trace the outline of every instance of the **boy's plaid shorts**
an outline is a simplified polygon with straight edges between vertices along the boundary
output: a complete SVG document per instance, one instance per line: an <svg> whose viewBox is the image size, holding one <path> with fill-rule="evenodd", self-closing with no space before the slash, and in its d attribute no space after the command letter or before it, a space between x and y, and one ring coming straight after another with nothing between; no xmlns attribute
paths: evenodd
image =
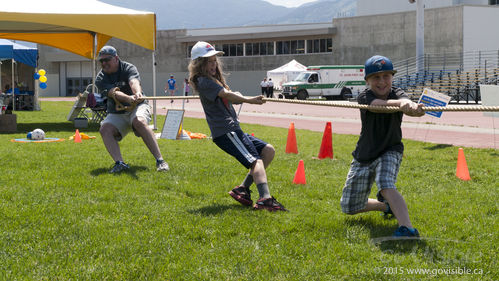
<svg viewBox="0 0 499 281"><path fill-rule="evenodd" d="M369 164L363 164L354 159L353 160L346 180L341 199L341 204L342 212L349 214L355 213L365 208L370 194L373 182L376 181L378 192L377 196L379 201L384 201L384 200L380 193L380 190L385 189L396 189L395 185L403 154L395 151L388 151Z"/></svg>

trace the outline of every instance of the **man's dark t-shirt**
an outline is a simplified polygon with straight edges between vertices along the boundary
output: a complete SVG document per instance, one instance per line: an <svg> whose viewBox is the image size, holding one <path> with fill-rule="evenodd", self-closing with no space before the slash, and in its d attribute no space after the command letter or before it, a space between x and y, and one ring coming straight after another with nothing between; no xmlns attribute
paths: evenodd
<svg viewBox="0 0 499 281"><path fill-rule="evenodd" d="M117 72L110 74L106 74L101 70L97 75L95 83L98 88L100 92L103 96L107 96L109 90L115 87L119 87L120 91L128 95L134 95L129 84L130 81L135 78L140 81L140 76L136 67L132 64L120 60ZM125 112L124 110L120 111L116 111L116 105L114 99L108 97L107 102L107 113L116 113L120 114ZM124 103L122 104L126 106L130 104Z"/></svg>
<svg viewBox="0 0 499 281"><path fill-rule="evenodd" d="M353 157L358 161L362 163L369 163L373 161L383 154L388 151L395 151L403 153L404 147L401 140L402 136L401 125L403 114L402 112L386 113L377 113L362 109L360 111L361 115L362 127L361 133L355 149L352 153ZM377 97L370 89L366 89L357 98L359 104L365 104L370 105ZM392 88L387 99L394 99L409 98L402 89L396 88Z"/></svg>

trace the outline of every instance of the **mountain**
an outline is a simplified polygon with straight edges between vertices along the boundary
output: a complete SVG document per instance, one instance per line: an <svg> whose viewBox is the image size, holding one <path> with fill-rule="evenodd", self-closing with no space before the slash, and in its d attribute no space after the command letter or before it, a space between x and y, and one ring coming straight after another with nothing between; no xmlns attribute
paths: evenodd
<svg viewBox="0 0 499 281"><path fill-rule="evenodd" d="M100 0L101 2L137 10L150 11L156 13L158 30L188 28L186 29L229 27L255 25L278 24L293 24L306 23L329 22L335 17L342 16L351 16L355 15L356 9L356 0L320 0L294 8L289 8L274 5L262 0L218 0L214 1L198 0L169 0L165 1L151 0Z"/></svg>
<svg viewBox="0 0 499 281"><path fill-rule="evenodd" d="M294 24L307 23L330 22L332 18L350 16L354 16L356 11L356 1L348 0L320 0L318 1L302 5L299 7L292 9L285 14L265 21L261 21L255 24ZM250 22L246 25L255 25L254 23Z"/></svg>

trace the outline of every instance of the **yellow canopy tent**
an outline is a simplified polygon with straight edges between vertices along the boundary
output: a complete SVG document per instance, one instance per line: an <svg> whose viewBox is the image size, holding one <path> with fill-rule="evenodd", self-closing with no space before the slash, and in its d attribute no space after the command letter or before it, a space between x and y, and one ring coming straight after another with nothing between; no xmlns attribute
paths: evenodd
<svg viewBox="0 0 499 281"><path fill-rule="evenodd" d="M152 51L153 83L153 94L156 94L155 71L156 24L155 14L151 12L138 11L111 5L94 0L75 1L69 0L16 0L12 1L2 1L0 8L0 38L28 41L50 46L71 52L93 60L93 69L95 73L95 61L97 52L110 38L115 37L136 44ZM154 103L154 116L157 108Z"/></svg>
<svg viewBox="0 0 499 281"><path fill-rule="evenodd" d="M94 35L97 39L97 49L101 48L112 36L155 51L156 28L155 13L139 11L106 4L95 0L76 1L64 0L17 0L15 1L4 1L0 7L0 37L5 38L39 43L68 51L91 59L95 58L94 43Z"/></svg>

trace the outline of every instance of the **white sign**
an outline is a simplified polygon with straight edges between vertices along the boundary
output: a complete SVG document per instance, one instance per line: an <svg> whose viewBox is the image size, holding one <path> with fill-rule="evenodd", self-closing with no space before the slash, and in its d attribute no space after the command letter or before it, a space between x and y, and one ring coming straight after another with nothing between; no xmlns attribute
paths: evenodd
<svg viewBox="0 0 499 281"><path fill-rule="evenodd" d="M499 86L497 85L480 85L480 90L482 105L485 106L499 106ZM489 116L498 117L499 119L499 112L484 112L483 115L485 116Z"/></svg>
<svg viewBox="0 0 499 281"><path fill-rule="evenodd" d="M420 96L419 103L423 104L424 106L431 107L446 107L449 102L451 98L451 97L448 96L437 92L427 88L424 88L422 95ZM426 114L439 118L441 117L442 113L442 111L427 111Z"/></svg>
<svg viewBox="0 0 499 281"><path fill-rule="evenodd" d="M179 134L179 133L181 126L183 120L184 110L169 109L167 112L162 132L160 138L176 140Z"/></svg>

